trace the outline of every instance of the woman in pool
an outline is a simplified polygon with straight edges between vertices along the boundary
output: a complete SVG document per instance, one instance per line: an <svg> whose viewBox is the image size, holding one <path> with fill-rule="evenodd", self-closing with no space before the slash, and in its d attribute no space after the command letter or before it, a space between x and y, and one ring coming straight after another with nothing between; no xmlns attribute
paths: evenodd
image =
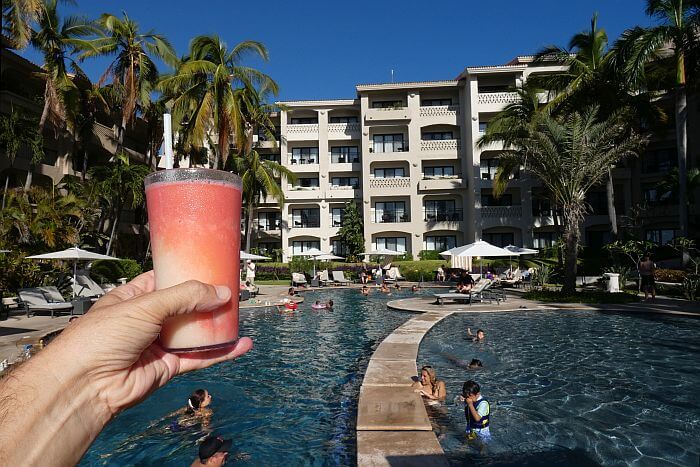
<svg viewBox="0 0 700 467"><path fill-rule="evenodd" d="M415 383L414 387L422 396L431 401L442 402L446 399L446 386L444 381L438 379L435 370L430 366L425 365L421 370L420 381Z"/></svg>
<svg viewBox="0 0 700 467"><path fill-rule="evenodd" d="M364 296L369 296L370 292L370 289L365 285L364 285L361 290L361 294Z"/></svg>
<svg viewBox="0 0 700 467"><path fill-rule="evenodd" d="M381 292L390 294L390 290L386 283L387 282L382 282L381 288Z"/></svg>

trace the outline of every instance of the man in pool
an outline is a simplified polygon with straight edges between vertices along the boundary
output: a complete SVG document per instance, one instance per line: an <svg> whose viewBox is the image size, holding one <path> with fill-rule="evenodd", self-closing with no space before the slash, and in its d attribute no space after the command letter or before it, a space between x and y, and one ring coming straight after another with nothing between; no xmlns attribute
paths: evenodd
<svg viewBox="0 0 700 467"><path fill-rule="evenodd" d="M176 376L239 357L252 348L252 341L246 337L240 338L236 344L219 349L181 355L167 352L156 342L163 323L168 318L185 314L212 311L231 301L231 291L227 286L205 284L195 280L157 291L152 270L109 292L93 305L89 313L67 327L51 344L0 381L0 465L40 465L48 462L52 465L75 465L108 422L122 411L139 403Z"/></svg>
<svg viewBox="0 0 700 467"><path fill-rule="evenodd" d="M467 331L468 335L472 340L474 342L483 342L485 339L485 333L482 329L478 329L476 335L472 333L471 328L468 327Z"/></svg>
<svg viewBox="0 0 700 467"><path fill-rule="evenodd" d="M465 417L467 421L466 433L469 440L478 439L485 441L490 440L490 431L489 427L490 411L490 406L487 400L482 397L479 384L472 380L468 380L463 384L462 397L465 403Z"/></svg>
<svg viewBox="0 0 700 467"><path fill-rule="evenodd" d="M365 285L364 285L361 290L361 294L365 296L368 296L370 293L370 289Z"/></svg>
<svg viewBox="0 0 700 467"><path fill-rule="evenodd" d="M190 467L209 466L219 466L224 465L231 449L232 441L230 440L226 440L220 437L210 436L200 443L198 456Z"/></svg>

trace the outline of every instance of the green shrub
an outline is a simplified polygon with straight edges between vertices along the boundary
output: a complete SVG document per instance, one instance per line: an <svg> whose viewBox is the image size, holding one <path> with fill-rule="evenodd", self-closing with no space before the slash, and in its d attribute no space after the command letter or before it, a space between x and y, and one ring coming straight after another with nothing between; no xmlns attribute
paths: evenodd
<svg viewBox="0 0 700 467"><path fill-rule="evenodd" d="M137 261L130 259L123 259L118 261L106 260L99 260L94 262L90 271L90 275L98 282L103 283L117 283L120 278L127 278L127 280L131 280L143 272L142 268Z"/></svg>
<svg viewBox="0 0 700 467"><path fill-rule="evenodd" d="M684 278L683 283L683 290L685 298L691 301L696 301L700 293L700 275L695 274L691 274Z"/></svg>
<svg viewBox="0 0 700 467"><path fill-rule="evenodd" d="M422 250L419 254L419 258L422 260L440 260L441 258L439 252L434 250Z"/></svg>
<svg viewBox="0 0 700 467"><path fill-rule="evenodd" d="M687 275L685 271L673 269L666 269L660 268L655 270L654 276L655 280L662 282L683 283L683 282Z"/></svg>

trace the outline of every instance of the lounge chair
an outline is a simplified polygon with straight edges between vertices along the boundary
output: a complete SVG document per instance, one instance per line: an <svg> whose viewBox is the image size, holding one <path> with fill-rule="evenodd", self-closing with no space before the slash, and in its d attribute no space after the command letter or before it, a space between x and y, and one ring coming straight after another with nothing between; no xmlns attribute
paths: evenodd
<svg viewBox="0 0 700 467"><path fill-rule="evenodd" d="M333 283L336 284L342 285L346 285L350 283L350 281L345 278L344 273L343 271L333 271L332 273L333 279Z"/></svg>
<svg viewBox="0 0 700 467"><path fill-rule="evenodd" d="M84 272L78 272L75 277L75 281L72 286L74 295L78 297L100 297L106 293L104 289L93 280L89 275Z"/></svg>
<svg viewBox="0 0 700 467"><path fill-rule="evenodd" d="M402 276L400 271L398 267L394 266L388 270L387 274L389 278L395 281L406 281L405 277Z"/></svg>
<svg viewBox="0 0 700 467"><path fill-rule="evenodd" d="M320 286L325 286L333 283L333 281L329 279L329 275L328 270L323 270L319 275Z"/></svg>
<svg viewBox="0 0 700 467"><path fill-rule="evenodd" d="M305 286L307 285L307 281L303 273L292 273L292 286L299 286L297 285Z"/></svg>
<svg viewBox="0 0 700 467"><path fill-rule="evenodd" d="M521 270L517 268L512 277L513 278L507 279L503 279L502 278L501 283L507 286L515 287L519 286L522 282L523 278Z"/></svg>
<svg viewBox="0 0 700 467"><path fill-rule="evenodd" d="M445 300L451 300L457 302L468 302L470 305L474 302L480 302L485 299L490 301L496 299L500 304L501 298L486 293L494 282L488 280L482 280L474 286L469 294L453 292L442 294L433 294L436 299L436 304L443 305Z"/></svg>
<svg viewBox="0 0 700 467"><path fill-rule="evenodd" d="M27 318L31 313L35 314L39 311L50 311L52 319L56 312L70 311L72 315L73 305L65 301L56 287L39 287L35 288L20 289L18 293L21 306L25 308Z"/></svg>

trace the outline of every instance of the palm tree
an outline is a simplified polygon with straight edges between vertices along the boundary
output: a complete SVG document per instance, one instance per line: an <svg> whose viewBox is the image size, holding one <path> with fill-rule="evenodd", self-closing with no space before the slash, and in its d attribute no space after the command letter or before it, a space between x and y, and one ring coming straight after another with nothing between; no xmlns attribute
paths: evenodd
<svg viewBox="0 0 700 467"><path fill-rule="evenodd" d="M562 293L575 293L576 265L580 234L580 226L587 211L586 194L607 175L608 168L628 156L637 155L646 142L646 138L631 132L620 114L615 114L603 119L599 119L599 107L591 106L581 111L555 116L542 112L536 113L533 119L516 125L516 131L509 136L509 146L498 155L506 167L517 166L537 177L562 210L564 247L565 251L564 264L565 273ZM506 179L495 186L502 191L508 183Z"/></svg>
<svg viewBox="0 0 700 467"><path fill-rule="evenodd" d="M145 108L150 104L151 94L158 79L158 70L152 58L158 58L170 65L178 62L173 47L165 37L151 31L144 33L139 32L139 25L124 13L122 19L110 14L103 14L98 21L101 31L101 36L93 41L92 47L86 50L80 55L81 59L97 56L115 56L100 80L100 85L111 79L114 89L121 92L121 105L119 109L121 120L117 137L117 154L121 151L127 126L134 121L138 107Z"/></svg>
<svg viewBox="0 0 700 467"><path fill-rule="evenodd" d="M293 184L296 178L295 174L286 167L276 162L262 158L257 150L253 149L248 153L242 156L236 155L232 158L234 172L242 177L243 199L243 204L246 208L246 251L250 250L252 234L252 221L253 213L263 199L269 196L279 203L280 208L284 207L285 197L279 182L282 176Z"/></svg>
<svg viewBox="0 0 700 467"><path fill-rule="evenodd" d="M226 166L232 139L236 137L236 147L242 152L251 129L246 123L246 109L256 109L258 102L258 89L268 89L276 94L278 90L277 84L268 76L252 68L241 65L241 61L248 53L267 60L268 54L264 44L254 41L244 41L229 50L224 42L217 36L198 36L191 41L189 55L182 60L174 73L163 78L158 86L172 101L174 121L179 127L181 136L194 146L199 147L213 134L216 140L214 167Z"/></svg>
<svg viewBox="0 0 700 467"><path fill-rule="evenodd" d="M681 236L688 236L687 179L687 103L686 86L689 73L698 70L698 63L687 62L686 58L697 57L698 49L698 31L700 27L700 4L695 0L647 0L646 14L660 20L660 25L649 28L635 27L625 31L614 46L615 64L627 76L632 87L640 88L651 67L651 62L662 63L671 61L674 74L673 85L665 85L666 89L673 88L675 92L675 117L679 178L679 220Z"/></svg>
<svg viewBox="0 0 700 467"><path fill-rule="evenodd" d="M45 82L44 99L44 104L39 124L39 132L42 133L48 120L56 127L63 127L66 123L65 118L66 108L76 106L79 95L79 91L69 73L69 67L74 71L80 71L71 54L89 46L89 41L82 38L94 33L95 29L87 18L72 16L62 20L57 11L57 0L44 0L37 22L38 30L34 32L31 41L32 46L42 54L44 62L41 74ZM32 185L33 172L33 164L30 165L25 184L25 191Z"/></svg>
<svg viewBox="0 0 700 467"><path fill-rule="evenodd" d="M129 203L132 209L137 207L143 203L145 198L144 191L144 179L151 171L149 167L139 164L131 164L128 155L122 152L117 155L113 164L96 166L89 170L90 177L95 179L104 208L108 213L111 228L110 237L106 251L107 256L111 252L117 233L116 229L124 207Z"/></svg>
<svg viewBox="0 0 700 467"><path fill-rule="evenodd" d="M19 151L23 148L29 148L30 154L30 160L32 164L37 164L43 159L44 155L42 134L37 129L37 120L12 109L8 115L0 115L0 149L8 158L12 167ZM6 204L5 200L7 193L9 182L9 173L6 177L3 195L2 208L4 209Z"/></svg>
<svg viewBox="0 0 700 467"><path fill-rule="evenodd" d="M677 198L679 189L679 172L677 168L674 168L662 179L657 188L658 194L670 193L673 198ZM692 168L688 170L686 188L687 192L686 197L688 206L695 204L695 192L700 186L700 169L696 168Z"/></svg>
<svg viewBox="0 0 700 467"><path fill-rule="evenodd" d="M21 49L27 46L30 40L32 34L31 23L38 19L42 6L42 0L2 0L2 34L9 38L12 46Z"/></svg>

